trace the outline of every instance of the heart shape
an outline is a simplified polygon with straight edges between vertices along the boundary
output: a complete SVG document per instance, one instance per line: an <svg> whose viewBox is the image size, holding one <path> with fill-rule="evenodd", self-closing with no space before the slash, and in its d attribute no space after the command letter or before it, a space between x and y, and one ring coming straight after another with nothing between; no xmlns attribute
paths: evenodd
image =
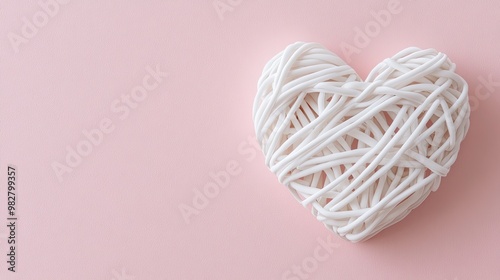
<svg viewBox="0 0 500 280"><path fill-rule="evenodd" d="M438 189L441 177L446 175L457 157L460 144L468 131L470 108L467 95L468 87L464 79L454 72L456 67L445 55L432 49L422 50L414 47L405 49L377 65L364 82L342 59L319 44L298 42L290 45L267 63L259 80L253 112L256 134L264 154L267 166L304 206L311 205L312 213L331 230L343 238L355 242L368 239L387 227L401 220L433 191Z"/></svg>

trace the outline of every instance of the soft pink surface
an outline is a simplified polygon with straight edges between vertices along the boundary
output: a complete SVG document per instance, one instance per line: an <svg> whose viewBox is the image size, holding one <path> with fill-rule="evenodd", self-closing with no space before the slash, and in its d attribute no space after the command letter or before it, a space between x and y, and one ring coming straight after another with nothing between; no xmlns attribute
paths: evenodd
<svg viewBox="0 0 500 280"><path fill-rule="evenodd" d="M387 8L388 0L366 1L242 1L219 18L212 1L75 1L60 6L59 12L15 53L8 37L10 31L20 35L24 17L30 18L41 9L35 1L1 0L0 8L0 278L29 280L48 279L140 279L281 279L286 271L312 257L320 239L325 240L331 233L299 204L266 168L260 151L254 149L247 139L254 134L251 113L257 80L266 61L294 41L317 41L345 58L340 46L344 42L352 45L356 26L362 28L373 19L371 13ZM352 244L335 237L336 249L308 275L308 279L500 279L500 163L500 86L497 82L489 89L479 88L482 99L474 106L469 133L461 149L459 158L439 189L405 219L365 243ZM500 2L495 0L471 1L402 1L402 9L359 53L351 56L351 64L363 78L375 64L408 46L431 47L448 54L470 86L470 96L474 96L481 79L500 81ZM64 163L67 145L74 147L83 138L81 130L97 128L103 118L110 118L116 128L59 183L51 164L55 161ZM9 163L19 168L17 273L8 272L6 260L6 170ZM242 171L187 224L178 208L180 204L191 205L195 190L212 181L209 173L223 170L234 159ZM142 83L148 65L167 71L170 75L124 120L109 109L113 101Z"/></svg>

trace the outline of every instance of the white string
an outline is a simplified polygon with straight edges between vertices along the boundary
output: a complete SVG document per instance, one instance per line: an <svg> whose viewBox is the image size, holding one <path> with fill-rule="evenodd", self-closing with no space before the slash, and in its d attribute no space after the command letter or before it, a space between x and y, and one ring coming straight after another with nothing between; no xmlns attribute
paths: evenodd
<svg viewBox="0 0 500 280"><path fill-rule="evenodd" d="M446 175L457 157L459 146L468 131L470 109L467 96L468 84L455 72L455 65L443 54L430 49L407 48L376 66L364 81L339 57L318 44L297 42L289 46L267 63L259 80L253 111L256 134L265 156L267 166L304 206L311 205L313 214L331 230L346 239L355 242L368 239L385 228L399 221L422 202L431 192L437 190L441 177Z"/></svg>

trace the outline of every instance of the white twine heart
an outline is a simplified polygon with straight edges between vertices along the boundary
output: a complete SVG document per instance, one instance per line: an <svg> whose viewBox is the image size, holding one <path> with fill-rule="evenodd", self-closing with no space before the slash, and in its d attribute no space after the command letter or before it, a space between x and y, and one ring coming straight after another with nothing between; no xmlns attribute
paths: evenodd
<svg viewBox="0 0 500 280"><path fill-rule="evenodd" d="M441 177L446 175L457 157L460 144L468 131L470 109L467 95L468 85L455 71L455 65L443 54L430 49L407 48L376 66L364 81L339 57L318 44L297 42L289 46L267 63L259 80L253 112L256 134L265 156L268 167L304 206L311 205L313 214L331 230L346 239L355 242L368 239L385 228L399 221L422 202L431 192L438 189Z"/></svg>

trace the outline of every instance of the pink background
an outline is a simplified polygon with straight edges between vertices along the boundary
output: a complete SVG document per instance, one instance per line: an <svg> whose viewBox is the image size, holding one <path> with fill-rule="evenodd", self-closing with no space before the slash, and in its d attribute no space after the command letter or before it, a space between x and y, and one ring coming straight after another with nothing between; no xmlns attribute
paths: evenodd
<svg viewBox="0 0 500 280"><path fill-rule="evenodd" d="M165 279L281 279L288 269L312 258L320 240L327 240L330 232L298 203L267 169L260 151L254 149L247 137L254 135L251 111L257 80L266 61L294 41L317 41L346 59L341 50L342 42L354 45L355 27L363 28L373 20L372 13L387 9L388 0L366 1L252 1L220 0L233 6L219 17L212 1L72 1L59 7L59 11L15 52L9 38L9 33L22 34L23 16L30 20L42 9L35 1L0 0L0 279L50 279L156 280ZM391 15L391 21L372 37L368 45L350 57L351 64L363 78L374 65L407 46L432 47L447 54L458 66L458 72L469 82L471 99L474 103L470 129L456 164L439 189L405 219L365 243L351 244L333 236L335 247L327 258L307 273L308 279L500 279L500 163L499 91L500 71L500 2L495 0L471 1L400 1L401 13ZM8 163L18 166L18 186L17 273L7 272L6 171ZM114 127L81 163L59 181L51 165L56 161L64 164L67 145L74 147L85 139L81 131L97 128L104 118L110 118ZM148 64L170 74L124 120L110 110L112 103L143 82ZM230 183L186 224L179 205L191 205L196 192L213 180L209 173L224 170L229 162L238 164L240 173L230 177ZM489 78L496 82L488 87L481 84Z"/></svg>

